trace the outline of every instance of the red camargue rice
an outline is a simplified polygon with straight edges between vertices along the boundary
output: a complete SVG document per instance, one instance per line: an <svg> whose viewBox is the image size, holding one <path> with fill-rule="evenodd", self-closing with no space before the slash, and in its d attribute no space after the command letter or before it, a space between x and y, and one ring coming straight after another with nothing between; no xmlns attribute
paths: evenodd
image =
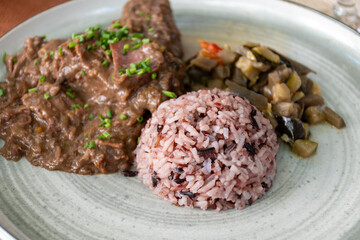
<svg viewBox="0 0 360 240"><path fill-rule="evenodd" d="M269 121L253 106L246 100L230 92L214 89L189 93L162 103L149 120L142 132L138 146L135 152L138 175L146 185L153 189L154 193L176 205L190 207L198 207L204 210L210 208L220 210L232 208L241 209L262 197L271 186L276 174L276 157L278 149L277 138Z"/></svg>

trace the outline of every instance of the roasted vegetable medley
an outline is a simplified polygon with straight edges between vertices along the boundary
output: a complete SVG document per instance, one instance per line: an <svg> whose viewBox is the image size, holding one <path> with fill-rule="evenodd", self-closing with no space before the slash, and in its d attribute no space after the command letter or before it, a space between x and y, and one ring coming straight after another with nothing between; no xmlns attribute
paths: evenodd
<svg viewBox="0 0 360 240"><path fill-rule="evenodd" d="M341 116L325 105L325 101L321 95L321 90L318 84L307 77L312 70L299 63L281 55L268 47L252 42L246 42L234 51L227 44L222 48L215 44L204 41L199 41L201 49L196 56L187 61L187 83L190 91L206 88L215 88L226 89L246 98L261 111L270 121L280 138L291 146L292 151L301 157L311 157L316 151L318 144L310 139L310 132L309 125L327 122L339 129L345 127L345 123Z"/></svg>

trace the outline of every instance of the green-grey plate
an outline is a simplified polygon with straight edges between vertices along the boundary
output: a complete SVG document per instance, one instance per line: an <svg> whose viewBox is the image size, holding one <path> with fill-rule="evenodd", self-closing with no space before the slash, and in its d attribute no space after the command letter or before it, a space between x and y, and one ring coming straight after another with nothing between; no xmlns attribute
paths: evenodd
<svg viewBox="0 0 360 240"><path fill-rule="evenodd" d="M316 73L309 76L319 83L328 105L342 115L348 125L344 130L338 130L327 125L319 125L311 128L313 140L319 143L318 153L310 159L298 159L282 144L278 156L278 173L272 188L265 197L242 210L227 210L219 213L178 207L158 198L136 178L126 178L120 174L89 176L82 176L60 172L51 172L31 165L24 159L16 163L0 158L0 226L0 238L11 238L10 234L20 239L213 239L357 239L360 235L360 160L359 156L360 116L360 38L358 34L335 21L311 10L282 1L256 0L249 1L221 0L173 0L172 5L177 24L182 33L184 48L187 56L193 55L198 49L197 38L222 44L229 43L235 48L238 44L247 40L260 42L312 68ZM46 11L19 25L0 39L0 53L5 51L12 54L20 50L26 37L46 34L48 38L69 37L74 32L80 32L90 25L105 24L120 17L124 0L84 0L69 2ZM5 67L1 63L0 80L5 76Z"/></svg>

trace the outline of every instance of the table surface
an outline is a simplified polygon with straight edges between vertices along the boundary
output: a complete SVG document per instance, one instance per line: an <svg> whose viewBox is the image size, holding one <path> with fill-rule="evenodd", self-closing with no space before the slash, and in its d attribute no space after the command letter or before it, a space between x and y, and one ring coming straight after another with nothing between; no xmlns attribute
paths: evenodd
<svg viewBox="0 0 360 240"><path fill-rule="evenodd" d="M13 1L9 0L0 0L1 17L0 32L0 36L4 35L7 32L22 22L31 17L45 10L67 1L69 0L38 0L34 1L24 0L17 0ZM336 0L290 0L290 1L299 3L310 7L325 13L332 16L332 7Z"/></svg>

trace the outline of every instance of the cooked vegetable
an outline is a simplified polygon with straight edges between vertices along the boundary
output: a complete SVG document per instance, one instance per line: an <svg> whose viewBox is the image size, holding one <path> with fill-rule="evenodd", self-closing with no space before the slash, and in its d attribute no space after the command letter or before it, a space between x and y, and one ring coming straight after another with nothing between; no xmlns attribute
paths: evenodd
<svg viewBox="0 0 360 240"><path fill-rule="evenodd" d="M301 80L299 76L296 71L294 71L287 82L286 83L286 84L290 90L291 93L294 93L300 88L301 84Z"/></svg>
<svg viewBox="0 0 360 240"><path fill-rule="evenodd" d="M316 152L318 144L315 142L309 140L299 139L297 140L296 140L292 146L292 151L299 156L305 158L307 158L311 156Z"/></svg>
<svg viewBox="0 0 360 240"><path fill-rule="evenodd" d="M294 93L291 100L295 102L298 101L304 97L305 95L302 91L298 91Z"/></svg>
<svg viewBox="0 0 360 240"><path fill-rule="evenodd" d="M235 61L236 57L236 54L230 50L228 49L224 49L220 51L217 54L218 57L222 60L222 64L226 65L229 64L230 64Z"/></svg>
<svg viewBox="0 0 360 240"><path fill-rule="evenodd" d="M267 107L267 100L263 95L255 93L255 92L243 87L236 83L228 80L226 80L225 83L229 88L232 91L238 94L239 96L247 98L250 102L252 104L261 110L262 109L266 109Z"/></svg>
<svg viewBox="0 0 360 240"><path fill-rule="evenodd" d="M286 117L290 117L297 118L299 113L300 107L299 105L293 102L280 102L272 105L272 110L274 113L274 114Z"/></svg>
<svg viewBox="0 0 360 240"><path fill-rule="evenodd" d="M302 122L299 120L281 116L277 116L276 119L278 123L278 125L276 129L281 135L286 134L292 141L293 142L297 140L298 139L305 139L306 137L306 130Z"/></svg>
<svg viewBox="0 0 360 240"><path fill-rule="evenodd" d="M280 63L280 59L279 55L278 55L273 52L268 48L265 46L260 46L252 48L252 52L253 51L258 54L262 56L268 60L276 64L278 64Z"/></svg>
<svg viewBox="0 0 360 240"><path fill-rule="evenodd" d="M271 90L272 94L272 99L274 103L280 102L283 101L290 101L291 97L290 91L286 84L284 83L278 83L273 86Z"/></svg>
<svg viewBox="0 0 360 240"><path fill-rule="evenodd" d="M306 95L297 102L304 104L304 107L313 106L319 106L324 105L324 100L321 96L317 95Z"/></svg>
<svg viewBox="0 0 360 240"><path fill-rule="evenodd" d="M252 62L251 60L245 57L240 57L238 61L236 63L236 67L240 69L245 76L250 80L249 86L253 85L256 81L258 78L260 71L257 69L253 67Z"/></svg>
<svg viewBox="0 0 360 240"><path fill-rule="evenodd" d="M344 128L346 125L342 117L335 112L330 108L329 107L325 107L323 110L323 113L327 122L339 129Z"/></svg>
<svg viewBox="0 0 360 240"><path fill-rule="evenodd" d="M325 103L319 85L305 76L313 71L305 66L280 54L269 48L253 42L247 42L240 46L232 53L228 44L221 48L217 44L199 41L202 48L197 55L190 60L187 69L189 87L193 90L218 88L229 90L242 97L246 98L261 111L264 115L269 120L281 139L292 146L294 152L303 157L311 156L316 151L317 143L308 141L310 134L310 124L317 124L326 121L338 128L346 127L343 119L331 109L323 106ZM309 149L301 150L304 146L309 146Z"/></svg>
<svg viewBox="0 0 360 240"><path fill-rule="evenodd" d="M319 86L316 82L313 82L312 87L310 91L310 93L314 95L318 95L321 96L321 90Z"/></svg>
<svg viewBox="0 0 360 240"><path fill-rule="evenodd" d="M191 60L190 64L198 67L202 69L203 70L210 72L218 63L218 61L214 59L199 54L195 59Z"/></svg>
<svg viewBox="0 0 360 240"><path fill-rule="evenodd" d="M305 111L304 116L308 123L309 122L311 124L315 124L323 122L325 119L325 117L320 106L309 106Z"/></svg>

